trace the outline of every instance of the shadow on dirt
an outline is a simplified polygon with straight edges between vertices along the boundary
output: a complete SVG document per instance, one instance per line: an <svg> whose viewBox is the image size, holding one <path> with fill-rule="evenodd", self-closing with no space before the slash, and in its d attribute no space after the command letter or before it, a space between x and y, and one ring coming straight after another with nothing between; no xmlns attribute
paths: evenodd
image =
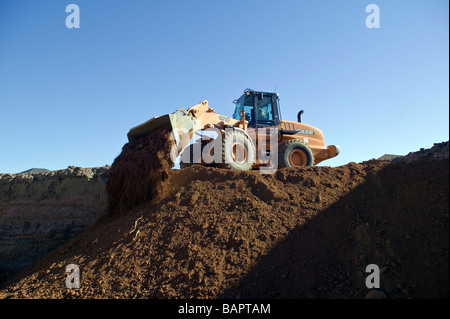
<svg viewBox="0 0 450 319"><path fill-rule="evenodd" d="M369 273L365 273L366 265L375 264L380 268L380 289L390 298L449 298L449 263L448 255L449 233L449 173L447 160L435 160L426 162L414 162L409 164L393 163L376 174L369 175L366 181L329 208L318 214L304 225L300 225L290 232L286 238L274 246L238 284L222 293L219 298L363 298L369 290L365 285L365 280Z"/></svg>

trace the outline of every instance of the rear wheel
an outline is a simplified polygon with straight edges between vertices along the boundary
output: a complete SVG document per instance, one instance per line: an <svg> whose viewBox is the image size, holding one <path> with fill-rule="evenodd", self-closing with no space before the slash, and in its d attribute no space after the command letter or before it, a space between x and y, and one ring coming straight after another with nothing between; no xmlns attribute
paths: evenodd
<svg viewBox="0 0 450 319"><path fill-rule="evenodd" d="M223 137L222 144L222 164L224 167L236 170L250 170L255 162L255 149L253 143L243 131L237 130L233 130L231 131L227 131Z"/></svg>
<svg viewBox="0 0 450 319"><path fill-rule="evenodd" d="M298 140L289 140L283 144L280 148L279 153L279 167L289 167L314 166L314 156L310 147Z"/></svg>

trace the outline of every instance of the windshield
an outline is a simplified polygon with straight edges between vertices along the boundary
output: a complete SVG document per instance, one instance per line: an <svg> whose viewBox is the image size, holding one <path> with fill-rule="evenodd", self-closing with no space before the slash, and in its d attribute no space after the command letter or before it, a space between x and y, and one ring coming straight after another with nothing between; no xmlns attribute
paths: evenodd
<svg viewBox="0 0 450 319"><path fill-rule="evenodd" d="M236 105L235 113L234 114L233 118L237 120L241 120L240 112L241 110L245 110L245 118L249 123L253 123L254 121L254 99L252 95L248 95L244 94L244 95L240 97Z"/></svg>

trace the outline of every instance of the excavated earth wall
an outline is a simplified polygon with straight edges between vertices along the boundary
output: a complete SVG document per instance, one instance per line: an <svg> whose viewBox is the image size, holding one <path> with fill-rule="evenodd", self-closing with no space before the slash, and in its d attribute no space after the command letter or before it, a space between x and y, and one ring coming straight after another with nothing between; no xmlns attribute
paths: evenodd
<svg viewBox="0 0 450 319"><path fill-rule="evenodd" d="M34 263L48 253L79 234L100 218L104 212L106 204L105 186L109 167L91 168L70 167L63 170L41 173L15 174L0 174L0 282L11 275Z"/></svg>

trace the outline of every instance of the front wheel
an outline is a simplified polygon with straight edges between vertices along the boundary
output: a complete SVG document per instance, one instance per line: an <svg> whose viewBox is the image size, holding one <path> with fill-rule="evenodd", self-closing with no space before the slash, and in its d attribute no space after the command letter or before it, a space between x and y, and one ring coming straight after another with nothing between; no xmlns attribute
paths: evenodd
<svg viewBox="0 0 450 319"><path fill-rule="evenodd" d="M279 153L279 168L287 167L314 166L314 156L310 147L298 140L289 140L283 144L280 148Z"/></svg>
<svg viewBox="0 0 450 319"><path fill-rule="evenodd" d="M236 170L250 170L255 162L255 149L253 143L243 131L237 130L231 130L233 131L228 131L224 134L222 144L222 162L225 167Z"/></svg>

